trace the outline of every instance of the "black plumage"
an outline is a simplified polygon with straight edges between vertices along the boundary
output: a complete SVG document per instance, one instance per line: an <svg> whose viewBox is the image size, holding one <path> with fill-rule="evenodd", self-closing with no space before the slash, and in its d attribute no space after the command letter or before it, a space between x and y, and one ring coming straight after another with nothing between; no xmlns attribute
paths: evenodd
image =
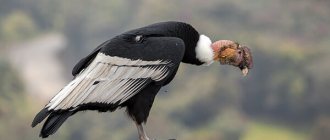
<svg viewBox="0 0 330 140"><path fill-rule="evenodd" d="M87 56L79 61L74 67L72 72L73 76L79 76L79 73L88 67L99 53L102 53L108 56L114 56L122 58L126 58L131 60L154 61L162 60L163 61L169 61L169 64L158 64L161 65L166 65L167 71L167 76L158 81L156 81L149 78L145 81L146 83L140 91L123 103L115 102L117 103L103 103L93 102L80 104L77 106L61 109L47 107L40 111L40 112L35 118L32 124L33 128L35 126L48 116L48 117L41 131L40 136L44 138L54 133L62 124L67 118L79 111L84 110L97 110L102 112L107 111L113 111L119 107L127 107L128 113L139 125L147 120L150 110L154 100L155 96L161 87L169 83L175 75L181 61L182 61L198 65L203 64L199 60L195 58L195 47L199 37L199 33L190 25L182 22L162 22L126 32L111 39L103 43L95 49ZM101 81L95 81L92 85L97 85ZM138 66L141 67L146 67L149 65ZM153 67L157 67L159 65L153 65ZM120 66L118 67L125 67L125 65Z"/></svg>
<svg viewBox="0 0 330 140"><path fill-rule="evenodd" d="M32 123L32 127L46 119L39 135L44 138L56 132L59 127L64 123L66 119L78 112L84 110L96 110L101 112L114 111L118 108L126 107L128 114L136 123L141 140L145 140L149 139L146 135L141 124L146 122L155 97L160 88L172 81L178 69L181 62L197 65L208 64L212 63L214 55L211 45L212 43L208 37L200 35L192 26L186 23L170 21L158 23L126 32L111 39L103 43L95 49L88 55L77 63L72 70L72 74L75 78L54 97L51 100L36 116Z"/></svg>

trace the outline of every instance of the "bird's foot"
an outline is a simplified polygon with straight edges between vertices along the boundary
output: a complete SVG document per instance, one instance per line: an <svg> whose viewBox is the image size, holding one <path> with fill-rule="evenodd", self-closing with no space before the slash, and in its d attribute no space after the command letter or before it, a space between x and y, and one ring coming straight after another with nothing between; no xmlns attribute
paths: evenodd
<svg viewBox="0 0 330 140"><path fill-rule="evenodd" d="M139 139L142 140L156 140L154 139L150 139L149 137L145 136L140 136Z"/></svg>

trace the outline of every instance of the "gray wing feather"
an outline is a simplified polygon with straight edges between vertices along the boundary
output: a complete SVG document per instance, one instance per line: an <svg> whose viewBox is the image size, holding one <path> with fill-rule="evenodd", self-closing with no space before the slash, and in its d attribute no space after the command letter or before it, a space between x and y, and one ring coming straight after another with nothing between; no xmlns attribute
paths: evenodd
<svg viewBox="0 0 330 140"><path fill-rule="evenodd" d="M120 104L124 102L133 96L141 90L146 85L152 80L159 81L163 79L167 76L168 72L168 68L167 68L171 61L162 60L152 61L132 60L124 58L108 56L102 53L98 53L92 63L86 68L79 73L73 81L72 81L65 87L49 102L47 106L49 110L53 109L53 110L74 108L82 104L93 103L104 103L113 104L119 102Z"/></svg>

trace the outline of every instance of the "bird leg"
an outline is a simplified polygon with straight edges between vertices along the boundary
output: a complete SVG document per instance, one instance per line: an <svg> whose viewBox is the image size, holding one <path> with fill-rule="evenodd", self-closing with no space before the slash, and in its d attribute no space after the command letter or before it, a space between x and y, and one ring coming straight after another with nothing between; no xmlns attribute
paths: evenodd
<svg viewBox="0 0 330 140"><path fill-rule="evenodd" d="M139 124L136 122L135 121L136 127L137 127L139 136L139 140L152 140L150 139L149 138L144 130L142 123L140 124Z"/></svg>

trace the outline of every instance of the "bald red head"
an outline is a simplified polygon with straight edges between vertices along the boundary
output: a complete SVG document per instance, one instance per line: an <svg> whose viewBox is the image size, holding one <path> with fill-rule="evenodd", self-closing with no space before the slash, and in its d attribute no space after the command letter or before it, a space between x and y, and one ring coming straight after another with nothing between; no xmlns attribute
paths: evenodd
<svg viewBox="0 0 330 140"><path fill-rule="evenodd" d="M232 65L238 67L242 70L244 76L247 75L248 71L248 69L251 69L253 65L252 57L251 52L249 48L245 46L241 46L241 45L233 41L227 40L220 40L218 41L217 41L212 44L212 48L214 52L214 60L219 62L224 65Z"/></svg>

